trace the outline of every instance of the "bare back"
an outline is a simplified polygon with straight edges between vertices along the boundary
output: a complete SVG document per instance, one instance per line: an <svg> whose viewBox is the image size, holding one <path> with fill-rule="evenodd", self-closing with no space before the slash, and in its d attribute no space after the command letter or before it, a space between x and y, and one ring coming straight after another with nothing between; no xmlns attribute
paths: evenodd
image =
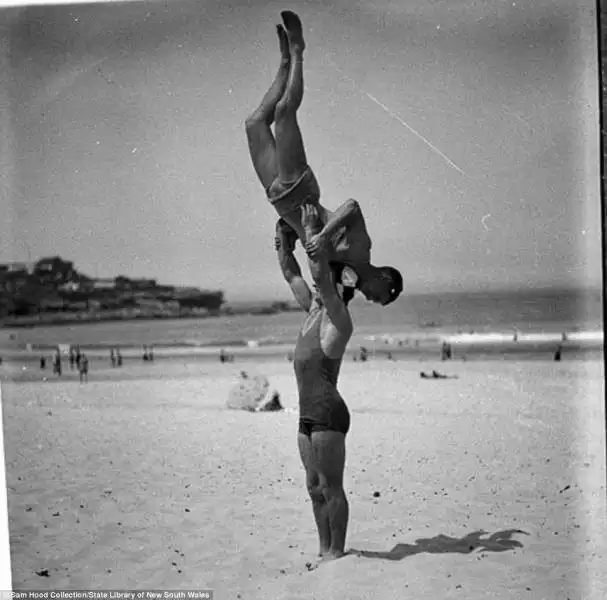
<svg viewBox="0 0 607 600"><path fill-rule="evenodd" d="M362 216L350 225L341 227L333 236L331 240L331 246L330 261L333 262L346 264L354 268L360 264L370 264L371 250L372 243L366 227L364 219Z"/></svg>

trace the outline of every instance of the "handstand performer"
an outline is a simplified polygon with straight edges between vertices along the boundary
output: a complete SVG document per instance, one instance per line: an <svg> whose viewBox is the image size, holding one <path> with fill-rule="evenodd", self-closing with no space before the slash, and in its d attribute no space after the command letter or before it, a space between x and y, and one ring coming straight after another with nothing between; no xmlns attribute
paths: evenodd
<svg viewBox="0 0 607 600"><path fill-rule="evenodd" d="M247 120L245 124L251 158L257 175L277 213L296 233L311 258L315 258L326 247L329 262L350 266L357 275L357 289L369 300L385 305L394 301L402 291L403 284L400 272L392 267L375 267L370 262L371 242L359 204L350 198L333 213L321 205L319 185L308 163L297 118L297 111L303 99L303 56L305 48L301 22L298 16L289 10L281 13L284 24L276 26L281 54L280 66L274 81L258 107ZM322 225L320 231L307 237L301 220L301 207L309 204L315 206ZM274 123L274 133L270 127Z"/></svg>

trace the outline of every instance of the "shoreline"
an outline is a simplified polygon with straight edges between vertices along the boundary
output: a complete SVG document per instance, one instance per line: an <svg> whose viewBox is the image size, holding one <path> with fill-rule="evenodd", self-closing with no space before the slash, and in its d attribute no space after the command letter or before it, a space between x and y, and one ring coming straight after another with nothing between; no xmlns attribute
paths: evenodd
<svg viewBox="0 0 607 600"><path fill-rule="evenodd" d="M292 354L288 347L275 347L255 348L244 348L233 354L227 354L227 359L222 363L219 359L219 349L189 349L179 352L155 352L153 361L143 361L141 353L123 354L123 364L119 367L112 367L108 353L87 353L89 360L89 381L152 380L163 379L166 369L174 370L172 377L178 379L190 379L214 368L215 374L250 370L264 372L280 364L292 371ZM466 364L541 364L557 363L555 357L556 346L552 344L520 344L514 345L493 344L482 346L460 346L453 349L451 359L442 360L440 346L407 347L393 348L384 347L368 348L366 360L360 360L360 350L349 348L344 356L343 366L363 371L390 365L396 370L409 369L414 365L421 371L435 369L447 373ZM37 381L49 383L79 382L78 370L70 367L68 360L63 360L62 376L54 374L51 361L47 360L45 370L39 367L40 354L30 353L9 357L5 356L0 368L0 380L17 384ZM603 347L576 346L564 344L561 348L558 364L602 363L604 358Z"/></svg>
<svg viewBox="0 0 607 600"><path fill-rule="evenodd" d="M604 348L604 332L600 330L575 331L514 333L509 332L458 333L440 332L427 333L417 332L386 334L354 334L347 348L348 353L364 347L371 351L380 350L402 352L415 352L439 348L446 343L455 349L466 350L483 349L520 350L527 351L552 347L591 349ZM112 348L120 349L124 357L140 356L144 345L153 350L156 357L192 355L215 355L223 350L235 355L250 354L259 355L293 352L296 340L286 341L265 338L254 340L232 339L208 341L179 341L144 343L82 343L76 344L90 356L106 356ZM67 355L71 344L44 344L16 342L0 345L0 356L4 358L11 357L24 357L52 353L59 347L63 355Z"/></svg>

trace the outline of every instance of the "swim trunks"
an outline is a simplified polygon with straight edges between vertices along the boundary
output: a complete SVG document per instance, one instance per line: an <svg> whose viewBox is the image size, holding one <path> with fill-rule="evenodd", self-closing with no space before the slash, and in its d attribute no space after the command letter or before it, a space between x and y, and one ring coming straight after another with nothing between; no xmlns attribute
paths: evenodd
<svg viewBox="0 0 607 600"><path fill-rule="evenodd" d="M304 204L318 204L320 200L320 189L316 178L310 167L307 168L302 176L294 182L284 182L277 178L269 185L266 191L269 200L276 210L279 216L283 217L297 210Z"/></svg>
<svg viewBox="0 0 607 600"><path fill-rule="evenodd" d="M323 309L319 307L312 309L306 320L306 330L300 331L294 354L294 368L298 386L300 411L299 432L309 436L315 431L336 431L347 435L350 425L350 414L346 405L337 389L337 380L342 360L328 357L324 352L321 345L321 329Z"/></svg>

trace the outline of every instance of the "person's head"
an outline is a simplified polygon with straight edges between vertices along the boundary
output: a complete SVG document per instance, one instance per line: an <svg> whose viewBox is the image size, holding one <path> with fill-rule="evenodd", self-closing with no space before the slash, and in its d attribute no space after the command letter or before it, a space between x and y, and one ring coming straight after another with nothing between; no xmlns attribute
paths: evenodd
<svg viewBox="0 0 607 600"><path fill-rule="evenodd" d="M364 295L366 299L385 306L391 303L398 298L403 289L403 281L401 273L395 268L388 266L381 267L373 267L365 277L360 277L356 288Z"/></svg>

